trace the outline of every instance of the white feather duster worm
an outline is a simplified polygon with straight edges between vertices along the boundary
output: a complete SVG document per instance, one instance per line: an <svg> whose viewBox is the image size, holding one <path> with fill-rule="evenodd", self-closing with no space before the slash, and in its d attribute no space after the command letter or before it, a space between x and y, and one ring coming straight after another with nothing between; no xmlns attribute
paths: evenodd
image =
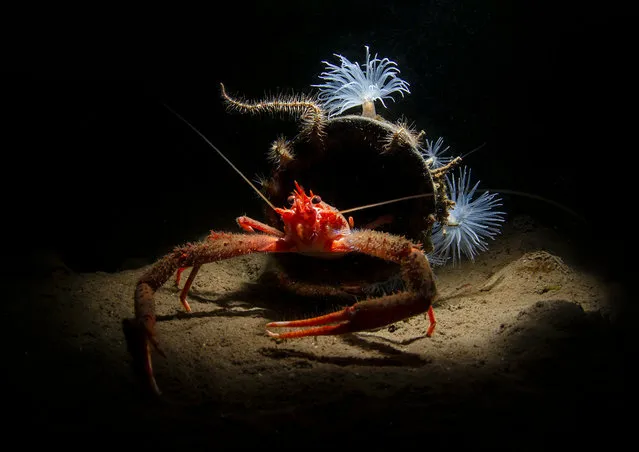
<svg viewBox="0 0 639 452"><path fill-rule="evenodd" d="M431 255L436 259L437 263L445 262L452 256L454 266L460 261L462 254L474 261L476 255L481 251L486 251L488 247L487 239L494 239L501 231L502 224L505 220L505 213L497 210L503 204L497 194L485 191L475 199L475 195L479 181L470 189L470 170L466 167L462 167L458 179L446 177L451 200L455 202L455 206L449 210L448 225L437 224L433 227L432 238L434 249Z"/></svg>
<svg viewBox="0 0 639 452"><path fill-rule="evenodd" d="M334 54L340 59L341 65L339 66L323 61L327 68L327 72L322 72L319 78L327 82L320 85L311 85L320 89L319 99L323 106L328 111L329 117L342 114L346 110L360 105L363 109L363 115L374 117L375 113L374 101L379 100L386 109L384 99L394 100L391 94L398 93L403 97L405 92L410 94L408 83L397 76L400 72L396 63L387 58L379 59L377 55L371 60L368 46L365 46L366 52L366 63L362 65L356 62L351 62L342 55Z"/></svg>
<svg viewBox="0 0 639 452"><path fill-rule="evenodd" d="M437 169L449 163L452 159L452 156L443 156L450 148L450 146L442 147L444 142L443 137L439 137L436 141L426 139L426 149L421 153L427 165L432 169Z"/></svg>

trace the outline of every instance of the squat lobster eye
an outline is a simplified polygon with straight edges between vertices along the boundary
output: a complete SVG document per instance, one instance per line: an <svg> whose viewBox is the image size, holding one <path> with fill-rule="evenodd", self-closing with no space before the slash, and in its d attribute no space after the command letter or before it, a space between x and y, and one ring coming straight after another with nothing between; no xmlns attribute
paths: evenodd
<svg viewBox="0 0 639 452"><path fill-rule="evenodd" d="M314 204L318 204L321 203L321 197L316 195L311 198L311 202Z"/></svg>
<svg viewBox="0 0 639 452"><path fill-rule="evenodd" d="M291 206L293 205L295 201L295 197L292 195L287 198L288 205L289 204Z"/></svg>

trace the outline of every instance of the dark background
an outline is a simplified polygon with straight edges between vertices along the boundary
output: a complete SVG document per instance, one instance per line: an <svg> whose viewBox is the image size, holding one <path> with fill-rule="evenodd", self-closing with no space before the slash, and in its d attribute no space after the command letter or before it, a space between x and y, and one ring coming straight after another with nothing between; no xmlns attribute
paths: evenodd
<svg viewBox="0 0 639 452"><path fill-rule="evenodd" d="M552 226L591 237L592 252L619 260L618 246L624 238L614 231L624 194L627 146L620 143L623 90L623 45L628 31L620 21L623 12L607 8L536 2L489 2L479 1L391 2L288 2L195 10L83 10L42 12L19 27L5 16L12 28L5 30L2 71L3 187L6 222L12 229L10 243L56 249L71 268L82 271L117 271L127 258L155 258L175 244L206 233L209 228L234 227L233 219L244 212L261 217L261 202L218 156L161 105L165 102L197 126L249 176L270 171L264 152L280 132L292 136L296 127L290 122L228 114L219 97L219 83L223 81L231 92L252 99L283 92L309 92L323 68L322 60L335 61L334 52L362 62L366 43L372 51L396 60L413 93L381 113L392 120L404 115L432 137L443 136L458 156L486 143L466 160L484 188L501 188L528 193L558 202L588 219L588 226L553 205L521 196L504 194L508 215L530 214Z"/></svg>
<svg viewBox="0 0 639 452"><path fill-rule="evenodd" d="M566 235L615 279L629 279L633 241L633 143L624 141L629 122L626 60L635 56L625 51L631 30L623 21L625 13L612 5L557 2L450 1L426 2L278 2L216 6L203 10L119 7L25 11L4 13L0 68L1 154L5 266L19 273L31 271L20 263L34 250L51 250L75 271L118 271L134 258L150 263L173 246L205 234L209 229L234 228L234 218L244 213L262 219L261 201L211 149L161 105L166 103L187 118L249 176L270 171L264 153L276 135L295 133L295 123L226 113L220 98L219 83L251 100L280 92L309 92L323 68L322 60L334 60L333 52L361 62L366 43L374 53L396 60L413 93L381 113L391 120L404 115L432 137L443 136L458 155L486 144L466 160L484 187L519 191L559 202L583 217L585 222L547 202L504 193L508 217L526 214Z"/></svg>

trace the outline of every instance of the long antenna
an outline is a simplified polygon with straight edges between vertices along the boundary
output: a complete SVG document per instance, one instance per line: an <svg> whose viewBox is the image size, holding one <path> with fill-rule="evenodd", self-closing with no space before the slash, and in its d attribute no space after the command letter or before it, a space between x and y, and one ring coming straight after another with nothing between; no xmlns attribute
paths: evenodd
<svg viewBox="0 0 639 452"><path fill-rule="evenodd" d="M211 141L207 139L205 135L178 113L166 104L164 103L162 104L171 112L188 126L196 133L212 148L244 179L255 191L273 210L277 209L256 186L233 164Z"/></svg>
<svg viewBox="0 0 639 452"><path fill-rule="evenodd" d="M483 148L486 144L486 142L483 143L477 147L463 155L461 158L464 159L473 153Z"/></svg>
<svg viewBox="0 0 639 452"><path fill-rule="evenodd" d="M554 206L561 210L562 210L575 217L585 224L589 222L582 216L572 209L571 209L565 205L551 199L546 198L539 195L518 191L507 189L500 189L488 188L478 190L478 192L484 192L489 191L495 193L508 194L520 196L544 202Z"/></svg>
<svg viewBox="0 0 639 452"><path fill-rule="evenodd" d="M372 204L366 205L344 210L339 211L340 214L350 213L351 212L379 206L397 202L407 200L425 197L430 197L435 195L431 193L429 194L421 194L408 196L385 201Z"/></svg>

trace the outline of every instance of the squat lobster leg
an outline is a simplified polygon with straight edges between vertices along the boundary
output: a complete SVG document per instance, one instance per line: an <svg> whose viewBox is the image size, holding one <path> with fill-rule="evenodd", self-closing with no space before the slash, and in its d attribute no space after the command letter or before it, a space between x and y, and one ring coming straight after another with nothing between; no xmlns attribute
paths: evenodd
<svg viewBox="0 0 639 452"><path fill-rule="evenodd" d="M258 221L246 216L241 216L236 219L239 226L244 230L248 232L254 232L259 231L277 237L284 237L285 235L282 231L278 230L278 229L264 223Z"/></svg>
<svg viewBox="0 0 639 452"><path fill-rule="evenodd" d="M405 292L359 302L342 310L326 315L305 320L276 322L269 323L266 327L314 327L307 329L282 333L267 332L271 337L287 339L309 336L335 335L378 328L421 313L426 312L429 319L429 327L426 334L429 338L434 330L436 322L432 308L432 302L437 294L431 269L427 259L419 247L403 238L373 231L358 231L346 236L341 240L333 243L332 251L338 252L349 251L356 251L399 263L401 267L402 276L409 290Z"/></svg>
<svg viewBox="0 0 639 452"><path fill-rule="evenodd" d="M259 231L275 237L283 237L284 233L277 229L264 223L258 221L246 216L241 216L236 219L239 226L244 230L248 232L254 232ZM180 299L187 312L191 312L191 310L186 299L189 289L199 270L199 265L198 268L193 268L187 281L185 286L181 292ZM177 269L175 281L175 286L178 287L180 282L182 273L189 267L184 266ZM214 240L219 236L219 232L211 231L211 232L207 239L210 240Z"/></svg>
<svg viewBox="0 0 639 452"><path fill-rule="evenodd" d="M289 251L280 238L264 234L238 234L224 233L217 234L214 241L210 235L207 240L177 248L160 260L140 278L135 289L134 298L135 315L139 326L144 335L144 343L145 369L150 386L159 395L160 391L153 375L150 344L164 357L164 354L159 347L155 334L155 322L156 324L154 293L168 280L175 271L181 268L194 267L180 298L186 309L190 312L190 308L186 300L186 294L191 283L201 265L208 263L256 252L272 252Z"/></svg>
<svg viewBox="0 0 639 452"><path fill-rule="evenodd" d="M201 266L201 264L194 265L180 294L180 300L182 304L187 312L191 312L190 305L186 299L191 286ZM178 269L179 274L181 269L183 271L185 267Z"/></svg>

